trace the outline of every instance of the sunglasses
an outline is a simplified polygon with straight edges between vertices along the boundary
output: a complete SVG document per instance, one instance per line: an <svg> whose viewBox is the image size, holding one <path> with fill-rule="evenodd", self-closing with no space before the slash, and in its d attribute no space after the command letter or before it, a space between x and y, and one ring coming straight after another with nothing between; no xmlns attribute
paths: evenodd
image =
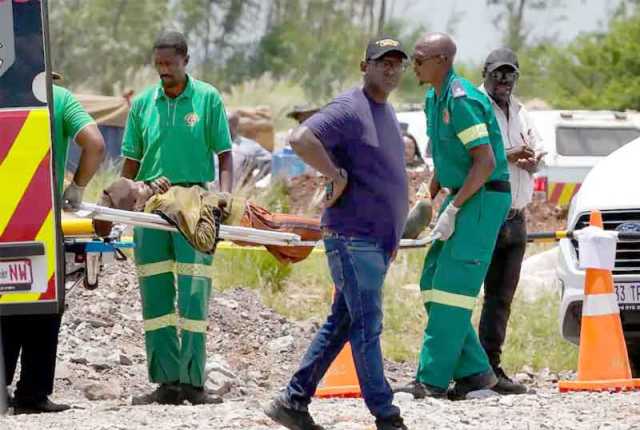
<svg viewBox="0 0 640 430"><path fill-rule="evenodd" d="M496 70L494 71L489 73L489 77L494 80L499 81L515 82L519 77L519 73L516 71L506 71Z"/></svg>
<svg viewBox="0 0 640 430"><path fill-rule="evenodd" d="M426 57L418 57L414 55L413 54L412 59L413 63L419 67L424 63L432 59L440 57L443 57L442 53Z"/></svg>

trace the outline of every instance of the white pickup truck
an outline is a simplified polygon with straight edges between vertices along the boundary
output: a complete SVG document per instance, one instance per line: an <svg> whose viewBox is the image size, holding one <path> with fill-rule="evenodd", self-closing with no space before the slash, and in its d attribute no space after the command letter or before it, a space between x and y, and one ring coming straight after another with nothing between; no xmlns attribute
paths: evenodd
<svg viewBox="0 0 640 430"><path fill-rule="evenodd" d="M602 212L605 230L640 231L640 169L638 165L640 158L640 137L613 152L602 160L590 171L572 202L568 211L567 230L581 229L587 225L590 211L597 208ZM621 319L632 365L635 374L640 374L640 243L626 242L619 242L617 246L615 266L613 273L614 283L621 312ZM563 337L574 343L578 343L579 339L585 272L578 268L578 254L577 241L562 239L559 243L558 261L556 267L562 293L560 313L560 327Z"/></svg>
<svg viewBox="0 0 640 430"><path fill-rule="evenodd" d="M633 113L609 111L551 110L532 111L528 112L541 135L543 148L548 153L544 158L545 166L536 174L535 191L544 192L551 203L564 208L568 207L572 198L578 191L586 175L598 162L623 145L640 136L640 125L637 114Z"/></svg>

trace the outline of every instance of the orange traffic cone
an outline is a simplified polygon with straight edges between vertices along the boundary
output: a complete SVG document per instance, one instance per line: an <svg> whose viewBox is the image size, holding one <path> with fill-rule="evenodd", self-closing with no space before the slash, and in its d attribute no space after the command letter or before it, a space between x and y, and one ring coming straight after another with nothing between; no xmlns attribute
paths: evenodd
<svg viewBox="0 0 640 430"><path fill-rule="evenodd" d="M320 398L335 397L361 397L361 392L352 354L350 343L347 342L328 369L316 390L315 396ZM334 298L336 292L334 289Z"/></svg>
<svg viewBox="0 0 640 430"><path fill-rule="evenodd" d="M578 375L576 381L559 381L559 392L578 391L609 391L632 390L640 387L640 379L632 379L626 346L623 334L617 301L614 289L611 271L607 269L595 268L586 268L585 287L585 293L582 311L579 353ZM590 225L600 228L604 227L600 211L592 211L590 218Z"/></svg>
<svg viewBox="0 0 640 430"><path fill-rule="evenodd" d="M349 342L343 348L325 374L316 391L315 395L322 398L331 397L361 397L361 392L357 375L352 355L352 351Z"/></svg>

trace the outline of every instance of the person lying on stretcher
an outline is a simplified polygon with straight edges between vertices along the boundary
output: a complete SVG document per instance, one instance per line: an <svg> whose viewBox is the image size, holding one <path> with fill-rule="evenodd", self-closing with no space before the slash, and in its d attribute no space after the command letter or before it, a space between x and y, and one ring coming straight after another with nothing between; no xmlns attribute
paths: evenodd
<svg viewBox="0 0 640 430"><path fill-rule="evenodd" d="M124 210L142 211L157 214L177 228L193 247L202 252L213 254L218 240L219 224L248 227L266 230L298 234L303 241L319 241L322 236L319 219L270 212L266 209L250 201L221 192L209 192L196 185L191 187L172 186L167 178L161 177L149 183L120 178L104 190L100 204L102 206ZM419 197L416 204L409 214L404 233L403 238L416 239L432 219L432 207L429 197ZM288 246L266 245L267 250L281 262L295 263L304 259L310 254L312 247L306 246ZM97 234L103 237L108 236L111 230L112 222L93 220L94 228ZM254 245L246 242L235 242L241 245Z"/></svg>
<svg viewBox="0 0 640 430"><path fill-rule="evenodd" d="M104 190L99 205L116 209L131 211L141 211L157 214L177 228L189 243L197 250L211 255L215 252L220 224L255 228L265 230L299 234L302 241L317 241L321 239L320 223L318 219L309 218L286 214L274 214L250 201L221 192L210 192L197 185L189 187L173 186L166 177L161 177L149 183L122 178L117 180ZM304 259L309 255L313 247L307 246L286 246L266 245L267 250L281 262L295 263ZM105 237L110 234L112 222L94 220L94 229L99 236ZM236 242L241 245L253 245L252 243Z"/></svg>

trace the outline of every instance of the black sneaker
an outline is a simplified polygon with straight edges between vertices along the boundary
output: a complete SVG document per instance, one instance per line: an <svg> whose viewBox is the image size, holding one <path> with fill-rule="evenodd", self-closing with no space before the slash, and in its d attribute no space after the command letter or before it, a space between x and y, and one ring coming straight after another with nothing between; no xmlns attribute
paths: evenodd
<svg viewBox="0 0 640 430"><path fill-rule="evenodd" d="M146 405L155 403L169 405L178 405L182 403L182 399L180 387L177 383L162 383L153 392L132 398L132 405L136 406L141 405Z"/></svg>
<svg viewBox="0 0 640 430"><path fill-rule="evenodd" d="M473 391L484 390L490 390L497 384L498 380L492 369L489 371L469 376L456 380L454 387L447 392L447 397L451 400L465 400L467 394Z"/></svg>
<svg viewBox="0 0 640 430"><path fill-rule="evenodd" d="M525 394L527 391L527 387L524 385L514 381L510 378L509 378L501 367L493 369L498 379L497 384L491 389L501 394Z"/></svg>
<svg viewBox="0 0 640 430"><path fill-rule="evenodd" d="M291 430L324 430L323 427L315 423L308 411L300 411L292 408L287 405L279 398L275 398L263 412L274 421Z"/></svg>
<svg viewBox="0 0 640 430"><path fill-rule="evenodd" d="M399 415L395 415L390 417L381 419L376 419L376 430L409 430L404 423L402 417Z"/></svg>
<svg viewBox="0 0 640 430"><path fill-rule="evenodd" d="M393 391L395 393L403 392L412 394L415 399L423 399L427 397L442 399L447 398L447 391L448 390L422 383L417 380L415 380L404 386L394 388Z"/></svg>
<svg viewBox="0 0 640 430"><path fill-rule="evenodd" d="M207 393L203 387L198 387L188 384L181 384L182 398L187 401L194 405L215 404L219 404L223 402L222 398L218 396L213 396Z"/></svg>
<svg viewBox="0 0 640 430"><path fill-rule="evenodd" d="M14 398L13 405L14 411L14 415L25 414L55 413L62 412L70 409L70 406L65 404L58 404L53 402L46 398L45 400L38 402L30 402L26 403L17 401Z"/></svg>

